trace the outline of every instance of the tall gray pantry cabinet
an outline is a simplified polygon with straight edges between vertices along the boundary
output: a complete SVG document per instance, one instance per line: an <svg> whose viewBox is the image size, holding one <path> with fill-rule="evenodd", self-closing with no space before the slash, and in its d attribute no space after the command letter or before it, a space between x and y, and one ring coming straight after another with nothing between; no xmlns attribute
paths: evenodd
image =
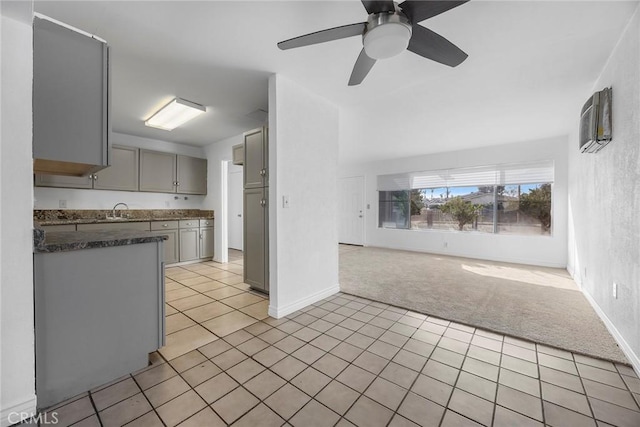
<svg viewBox="0 0 640 427"><path fill-rule="evenodd" d="M265 293L269 293L269 269L268 206L269 181L268 172L268 130L265 126L248 132L244 134L244 163L243 167L244 185L243 207L244 215L244 281L254 289Z"/></svg>

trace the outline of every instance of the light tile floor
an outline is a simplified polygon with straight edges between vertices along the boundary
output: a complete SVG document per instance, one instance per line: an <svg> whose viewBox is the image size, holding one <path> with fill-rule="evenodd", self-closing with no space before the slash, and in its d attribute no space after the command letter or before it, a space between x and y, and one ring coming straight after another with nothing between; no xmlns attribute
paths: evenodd
<svg viewBox="0 0 640 427"><path fill-rule="evenodd" d="M58 426L217 426L232 424L236 426L442 426L612 426L640 427L640 380L630 367L578 355L344 294L335 295L279 320L267 316L268 299L251 292L242 281L242 254L234 252L230 264L208 262L167 269L167 346L152 354L150 367L79 396L49 410L57 412Z"/></svg>

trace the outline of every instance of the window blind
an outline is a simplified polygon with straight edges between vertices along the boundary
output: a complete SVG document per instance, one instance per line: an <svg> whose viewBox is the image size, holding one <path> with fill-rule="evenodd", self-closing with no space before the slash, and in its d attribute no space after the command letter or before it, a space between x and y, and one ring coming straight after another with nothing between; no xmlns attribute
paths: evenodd
<svg viewBox="0 0 640 427"><path fill-rule="evenodd" d="M481 186L516 184L539 183L551 183L554 179L554 165L552 160L523 163L505 164L463 168L457 168L386 175L377 176L378 191L396 191L412 189L448 187Z"/></svg>

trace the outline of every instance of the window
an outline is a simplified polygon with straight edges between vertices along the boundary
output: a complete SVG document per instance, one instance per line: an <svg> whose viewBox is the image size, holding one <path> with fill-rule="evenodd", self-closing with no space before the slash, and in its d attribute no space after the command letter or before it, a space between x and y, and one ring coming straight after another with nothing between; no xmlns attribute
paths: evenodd
<svg viewBox="0 0 640 427"><path fill-rule="evenodd" d="M497 232L505 234L527 234L531 235L544 234L550 234L551 224L551 183L539 183L537 184L523 184L502 186L502 191L497 213Z"/></svg>
<svg viewBox="0 0 640 427"><path fill-rule="evenodd" d="M551 208L553 173L553 162L540 162L418 172L407 174L383 175L378 177L379 203L379 228L401 228L419 230L450 230L523 235L549 235L551 231Z"/></svg>
<svg viewBox="0 0 640 427"><path fill-rule="evenodd" d="M410 203L409 190L405 190L401 191L379 191L379 227L386 228L409 228L410 220L409 215Z"/></svg>

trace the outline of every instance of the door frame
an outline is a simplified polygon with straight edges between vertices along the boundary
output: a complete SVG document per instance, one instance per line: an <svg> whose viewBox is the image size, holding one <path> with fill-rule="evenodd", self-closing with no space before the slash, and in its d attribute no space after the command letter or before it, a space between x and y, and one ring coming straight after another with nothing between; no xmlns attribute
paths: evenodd
<svg viewBox="0 0 640 427"><path fill-rule="evenodd" d="M216 219L216 227L220 228L219 232L220 236L220 251L216 250L214 256L214 260L221 263L228 263L228 216L229 212L228 201L228 178L229 160L222 160L220 163L220 185L219 189L221 197L221 206L219 218L218 217L218 212L215 213Z"/></svg>
<svg viewBox="0 0 640 427"><path fill-rule="evenodd" d="M228 215L227 220L231 221L233 217L233 213L230 212L229 189L231 182L230 176L235 173L240 174L241 186L240 200L243 201L243 193L244 189L243 180L243 175L244 175L243 171L231 172L233 171L228 171L227 178L228 176L227 189L227 197ZM232 248L228 245L230 240L229 237L231 229L228 222L227 229L227 246L228 250L230 249L237 250L236 248ZM244 228L240 237L242 245L244 251ZM244 221L244 210L242 210L242 217L242 221Z"/></svg>
<svg viewBox="0 0 640 427"><path fill-rule="evenodd" d="M365 201L366 197L366 177L363 175L355 175L353 176L339 177L338 180L350 179L357 178L361 178L362 182L360 190L361 190L362 200L362 210L361 233L362 239L360 244L353 243L346 243L338 242L341 244L349 244L359 246L365 246L366 238L366 229L365 225L367 218L366 214L366 210L367 210ZM339 191L342 192L342 187L339 185ZM341 193L337 196L341 198ZM340 241L340 235L338 239Z"/></svg>

